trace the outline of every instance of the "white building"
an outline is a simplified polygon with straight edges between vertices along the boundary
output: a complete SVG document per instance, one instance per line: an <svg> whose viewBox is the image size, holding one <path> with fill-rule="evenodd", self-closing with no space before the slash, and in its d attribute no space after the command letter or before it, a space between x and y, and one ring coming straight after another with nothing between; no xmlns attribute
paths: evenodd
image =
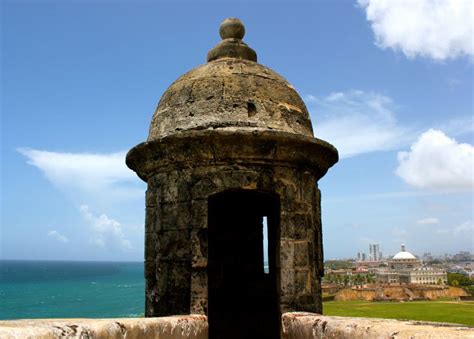
<svg viewBox="0 0 474 339"><path fill-rule="evenodd" d="M369 244L369 257L371 261L378 261L382 258L379 257L380 252L379 248L379 244Z"/></svg>
<svg viewBox="0 0 474 339"><path fill-rule="evenodd" d="M418 284L447 284L447 275L445 271L439 269L422 266L422 262L415 257L412 253L406 251L405 247L402 243L401 250L389 262L389 269L379 269L376 273L376 278L377 282L382 283Z"/></svg>

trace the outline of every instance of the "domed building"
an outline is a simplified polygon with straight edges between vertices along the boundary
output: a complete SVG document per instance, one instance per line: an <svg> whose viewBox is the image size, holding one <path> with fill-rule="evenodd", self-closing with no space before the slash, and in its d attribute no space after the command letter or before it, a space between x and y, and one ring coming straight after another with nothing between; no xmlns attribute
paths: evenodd
<svg viewBox="0 0 474 339"><path fill-rule="evenodd" d="M256 52L242 41L246 29L238 19L225 19L220 28L221 42L209 51L206 63L179 77L163 94L150 123L148 139L130 150L127 156L127 165L147 183L145 229L145 267L146 289L145 316L151 317L194 313L208 315L210 338L279 338L282 312L293 311L322 312L321 279L324 271L323 258L320 195L317 182L338 160L337 150L330 144L314 137L309 114L304 102L290 83L274 71L258 63Z"/></svg>
<svg viewBox="0 0 474 339"><path fill-rule="evenodd" d="M405 245L401 244L401 251L394 255L389 262L389 269L381 269L377 270L376 275L377 282L382 283L407 284L428 284L432 285L447 284L447 275L445 271L429 267L424 267L422 262L416 258L417 257L405 249Z"/></svg>
<svg viewBox="0 0 474 339"><path fill-rule="evenodd" d="M401 247L401 251L394 255L390 261L389 262L389 266L393 269L409 269L417 267L421 265L421 262L411 253L407 251L404 244L402 244Z"/></svg>

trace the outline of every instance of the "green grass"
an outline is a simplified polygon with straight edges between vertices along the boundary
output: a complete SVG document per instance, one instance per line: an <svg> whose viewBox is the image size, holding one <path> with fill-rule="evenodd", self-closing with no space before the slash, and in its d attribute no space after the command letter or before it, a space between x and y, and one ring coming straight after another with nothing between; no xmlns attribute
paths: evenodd
<svg viewBox="0 0 474 339"><path fill-rule="evenodd" d="M452 301L425 301L399 302L379 302L357 301L329 301L323 303L323 315L336 316L361 317L381 318L443 322L462 324L474 326L474 301Z"/></svg>

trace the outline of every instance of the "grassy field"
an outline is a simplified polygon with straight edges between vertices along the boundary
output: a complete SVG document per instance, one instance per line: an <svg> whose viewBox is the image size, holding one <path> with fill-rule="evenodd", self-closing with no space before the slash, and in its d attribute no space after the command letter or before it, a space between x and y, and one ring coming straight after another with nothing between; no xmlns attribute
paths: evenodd
<svg viewBox="0 0 474 339"><path fill-rule="evenodd" d="M355 301L329 301L323 303L323 315L361 317L384 318L412 320L416 320L464 324L474 326L474 301L452 301L424 301L402 302L377 302Z"/></svg>

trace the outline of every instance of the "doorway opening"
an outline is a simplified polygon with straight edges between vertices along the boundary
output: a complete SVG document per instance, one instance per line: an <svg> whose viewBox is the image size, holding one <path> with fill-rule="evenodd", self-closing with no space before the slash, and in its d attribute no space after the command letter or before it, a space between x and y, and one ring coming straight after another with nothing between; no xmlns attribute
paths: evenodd
<svg viewBox="0 0 474 339"><path fill-rule="evenodd" d="M279 338L280 332L281 315L279 305L279 224L280 204L278 195L258 191L238 190L219 193L208 198L208 306L209 338Z"/></svg>

